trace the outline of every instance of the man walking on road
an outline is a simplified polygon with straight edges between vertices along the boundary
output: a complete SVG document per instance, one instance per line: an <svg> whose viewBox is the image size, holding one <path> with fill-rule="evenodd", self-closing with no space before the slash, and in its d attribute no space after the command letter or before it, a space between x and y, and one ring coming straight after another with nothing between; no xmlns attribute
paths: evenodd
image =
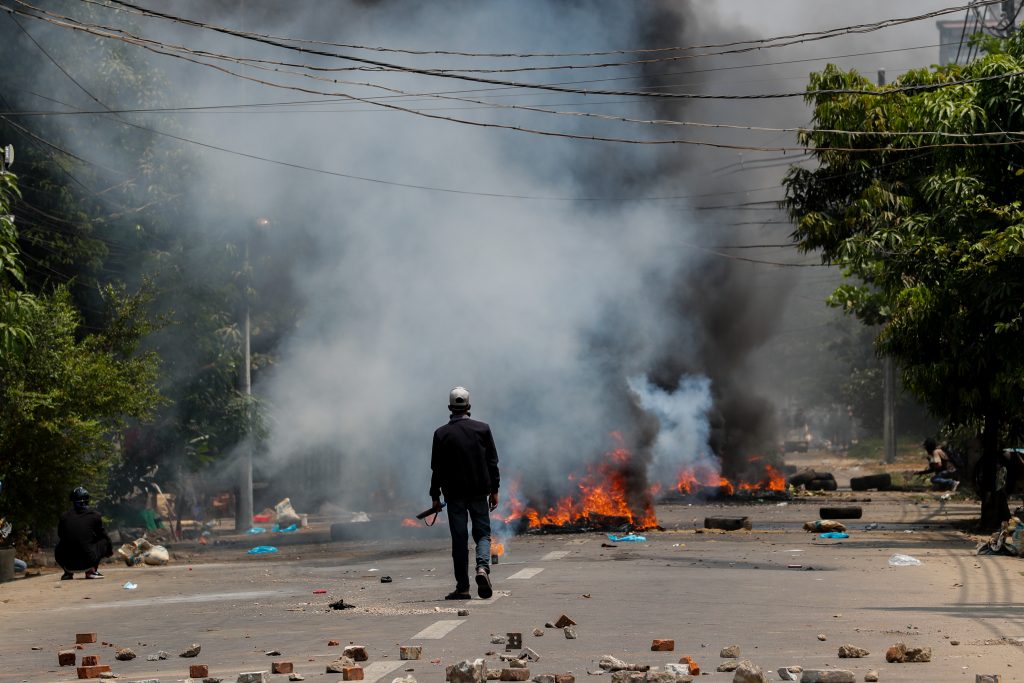
<svg viewBox="0 0 1024 683"><path fill-rule="evenodd" d="M432 472L430 494L435 510L441 510L441 495L446 502L452 542L452 554L456 586L453 592L444 597L449 600L471 600L468 567L467 545L468 541L467 524L472 522L472 536L476 545L476 580L479 598L488 599L493 593L490 577L490 527L489 512L496 508L499 485L498 457L490 428L486 423L470 418L469 392L460 386L451 390L449 399L450 421L436 430L433 437L431 464Z"/></svg>

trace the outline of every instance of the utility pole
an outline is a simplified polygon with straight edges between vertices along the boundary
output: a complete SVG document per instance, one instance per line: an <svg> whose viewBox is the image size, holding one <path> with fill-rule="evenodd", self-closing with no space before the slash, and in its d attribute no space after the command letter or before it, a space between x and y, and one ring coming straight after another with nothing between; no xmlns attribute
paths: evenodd
<svg viewBox="0 0 1024 683"><path fill-rule="evenodd" d="M896 459L896 435L895 412L896 380L895 365L891 356L884 356L883 361L883 439L885 458L886 463L893 463ZM879 69L877 75L877 82L880 87L886 85L886 73L884 69Z"/></svg>
<svg viewBox="0 0 1024 683"><path fill-rule="evenodd" d="M1016 29L1017 0L1003 0L1003 11L1006 23L1006 29L1007 35L1012 34Z"/></svg>
<svg viewBox="0 0 1024 683"><path fill-rule="evenodd" d="M243 318L242 361L240 371L240 392L245 403L244 411L245 433L243 441L243 452L239 464L239 494L236 503L236 533L247 531L252 526L253 508L253 491L252 426L251 403L252 396L251 381L251 309L249 296L250 284L250 245L249 230L247 226L245 239L242 283L244 306Z"/></svg>

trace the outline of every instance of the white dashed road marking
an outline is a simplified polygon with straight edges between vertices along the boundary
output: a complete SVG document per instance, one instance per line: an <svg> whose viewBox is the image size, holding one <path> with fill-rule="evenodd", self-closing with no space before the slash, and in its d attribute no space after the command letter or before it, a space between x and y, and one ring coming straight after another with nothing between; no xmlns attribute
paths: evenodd
<svg viewBox="0 0 1024 683"><path fill-rule="evenodd" d="M507 580L523 580L532 578L544 570L541 568L525 568L510 576L509 576Z"/></svg>
<svg viewBox="0 0 1024 683"><path fill-rule="evenodd" d="M460 625L466 621L461 619L459 620L441 620L424 629L415 635L412 639L441 639Z"/></svg>
<svg viewBox="0 0 1024 683"><path fill-rule="evenodd" d="M406 662L400 661L387 662L381 661L379 662L374 662L365 667L364 672L364 677L365 683L373 683L397 669L401 667Z"/></svg>
<svg viewBox="0 0 1024 683"><path fill-rule="evenodd" d="M559 560L565 557L569 554L569 551L552 551L543 556L539 561L548 561Z"/></svg>

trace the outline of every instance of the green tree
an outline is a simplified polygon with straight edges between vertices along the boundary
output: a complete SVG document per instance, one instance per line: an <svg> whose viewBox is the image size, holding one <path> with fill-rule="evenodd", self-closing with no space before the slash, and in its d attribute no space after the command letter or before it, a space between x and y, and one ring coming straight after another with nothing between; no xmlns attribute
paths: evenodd
<svg viewBox="0 0 1024 683"><path fill-rule="evenodd" d="M978 434L983 449L979 477L983 526L990 528L1009 516L1005 492L997 490L997 468L1003 444L1024 434L1024 358L1019 341L1024 324L1024 270L1019 259L1024 251L1024 212L1021 194L1024 156L1018 131L1024 130L1024 77L1018 75L1024 68L1024 41L1019 35L999 44L999 49L965 66L952 65L911 71L890 85L879 88L854 71L844 71L832 66L811 75L808 90L855 90L867 93L812 93L806 98L813 108L813 128L801 133L801 141L819 161L817 169L792 169L786 177L787 205L796 223L794 238L804 251L820 250L824 262L842 266L850 281L836 290L829 301L870 325L880 325L875 349L898 360L904 386L949 428ZM858 136L839 131L864 131Z"/></svg>
<svg viewBox="0 0 1024 683"><path fill-rule="evenodd" d="M4 512L22 528L51 529L72 487L82 484L103 490L110 466L119 456L118 436L130 419L146 419L160 399L155 387L157 359L154 353L138 353L138 343L151 329L145 315L145 292L131 296L111 286L103 289L106 319L101 332L86 333L66 287L60 287L50 293L37 296L24 292L14 219L8 213L11 201L18 196L14 175L6 171L0 172L0 299L5 303L0 314L2 352L0 356L0 479L4 484Z"/></svg>

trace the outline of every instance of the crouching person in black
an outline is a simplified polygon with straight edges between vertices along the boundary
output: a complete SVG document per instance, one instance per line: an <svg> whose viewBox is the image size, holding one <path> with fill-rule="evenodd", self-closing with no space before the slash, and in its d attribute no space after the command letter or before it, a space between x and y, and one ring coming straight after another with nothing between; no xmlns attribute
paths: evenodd
<svg viewBox="0 0 1024 683"><path fill-rule="evenodd" d="M99 512L89 507L90 496L87 490L78 486L69 496L74 507L62 515L58 525L58 543L55 549L55 561L64 571L61 580L72 580L74 572L84 571L86 579L104 578L98 568L100 562L113 554L112 542L105 529Z"/></svg>

